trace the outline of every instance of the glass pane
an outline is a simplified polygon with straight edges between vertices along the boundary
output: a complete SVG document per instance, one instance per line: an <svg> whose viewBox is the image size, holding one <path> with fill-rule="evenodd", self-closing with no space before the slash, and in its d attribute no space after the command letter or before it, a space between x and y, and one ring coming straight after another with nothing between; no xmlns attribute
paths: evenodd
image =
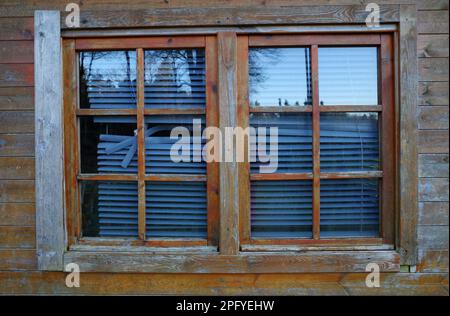
<svg viewBox="0 0 450 316"><path fill-rule="evenodd" d="M310 105L312 101L311 84L310 51L308 48L250 48L249 53L249 93L251 106L299 106Z"/></svg>
<svg viewBox="0 0 450 316"><path fill-rule="evenodd" d="M92 52L80 52L79 57L80 72L79 70L80 81L79 83L80 89L80 107L94 109L113 109L136 108L136 51L94 51Z"/></svg>
<svg viewBox="0 0 450 316"><path fill-rule="evenodd" d="M135 138L136 122L135 117L112 116L99 116L93 117L80 117L81 173L137 173L136 136Z"/></svg>
<svg viewBox="0 0 450 316"><path fill-rule="evenodd" d="M258 137L252 137L251 142L251 173L267 173L261 170L270 166L276 164L275 173L312 172L312 122L310 113L250 113L250 126L256 130L254 135L258 135ZM269 143L270 129L272 127L278 128L278 141ZM266 128L266 134L265 142L258 140L260 135L264 135L264 133L258 133L258 128ZM275 144L277 147L271 147Z"/></svg>
<svg viewBox="0 0 450 316"><path fill-rule="evenodd" d="M137 238L138 234L138 194L136 182L87 181L81 181L80 186L82 221L82 235L86 237L133 237Z"/></svg>
<svg viewBox="0 0 450 316"><path fill-rule="evenodd" d="M378 113L322 113L320 123L321 127L320 136L321 171L332 172L357 171L375 171L379 169L380 158L379 155L379 134Z"/></svg>
<svg viewBox="0 0 450 316"><path fill-rule="evenodd" d="M321 180L320 224L321 238L340 237L379 237L379 183L377 179L340 179L338 180Z"/></svg>
<svg viewBox="0 0 450 316"><path fill-rule="evenodd" d="M145 116L146 130L145 134L146 158L146 172L154 174L206 174L206 164L202 157L202 149L206 142L200 137L204 127L205 119L204 115L158 115L154 116ZM176 128L179 130L184 130L184 134L179 135L175 132L175 136L171 139L171 131ZM200 134L196 133L200 130Z"/></svg>
<svg viewBox="0 0 450 316"><path fill-rule="evenodd" d="M174 108L205 108L205 54L204 49L174 49L172 50L151 50L145 51L145 107L150 108L165 108L169 107Z"/></svg>
<svg viewBox="0 0 450 316"><path fill-rule="evenodd" d="M276 238L287 238L291 237L304 238L312 238L312 181L253 181L251 184L251 237Z"/></svg>
<svg viewBox="0 0 450 316"><path fill-rule="evenodd" d="M319 87L320 101L321 105L378 105L378 55L376 47L351 47L333 48L321 47L319 50Z"/></svg>
<svg viewBox="0 0 450 316"><path fill-rule="evenodd" d="M146 182L146 232L147 238L163 237L170 238L207 238L207 207L206 186L206 182Z"/></svg>

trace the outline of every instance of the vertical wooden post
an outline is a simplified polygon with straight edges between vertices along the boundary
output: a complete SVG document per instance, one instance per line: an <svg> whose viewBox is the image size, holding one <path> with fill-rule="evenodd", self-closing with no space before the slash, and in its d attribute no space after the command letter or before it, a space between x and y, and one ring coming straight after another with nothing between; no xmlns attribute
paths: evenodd
<svg viewBox="0 0 450 316"><path fill-rule="evenodd" d="M239 194L238 165L234 156L232 162L220 162L220 215L220 240L219 245L220 253L226 255L236 255L239 251ZM223 138L225 135L225 127L237 127L237 91L236 87L237 77L237 35L233 32L219 32L218 37L219 59L218 63L219 77L219 126L222 132ZM226 150L222 150L223 156Z"/></svg>
<svg viewBox="0 0 450 316"><path fill-rule="evenodd" d="M144 105L144 90L145 86L144 81L144 52L142 48L138 48L137 51L137 134L138 172L138 235L140 240L145 240L146 236L146 199L145 176L146 171L145 150Z"/></svg>
<svg viewBox="0 0 450 316"><path fill-rule="evenodd" d="M62 78L60 24L60 11L36 11L34 17L35 27L34 45L35 79L35 149L36 179L35 183L36 191L36 231L38 266L39 270L52 270L59 271L63 270L63 254L65 245L64 224L63 181L63 144L62 121Z"/></svg>

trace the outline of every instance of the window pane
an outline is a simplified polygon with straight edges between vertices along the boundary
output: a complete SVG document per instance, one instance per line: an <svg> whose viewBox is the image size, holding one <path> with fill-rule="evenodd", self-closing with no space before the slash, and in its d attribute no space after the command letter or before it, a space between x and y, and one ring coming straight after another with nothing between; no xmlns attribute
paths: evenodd
<svg viewBox="0 0 450 316"><path fill-rule="evenodd" d="M307 113L292 114L282 113L252 113L250 116L250 126L258 131L258 128L266 128L266 142L261 142L257 144L258 137L252 137L251 156L251 173L260 173L262 168L274 163L278 158L276 173L303 172L312 172L312 129L311 114ZM278 127L278 149L270 151L269 136L271 127ZM261 153L265 153L267 157L261 156Z"/></svg>
<svg viewBox="0 0 450 316"><path fill-rule="evenodd" d="M374 171L379 169L379 146L378 113L322 113L320 123L321 127L320 136L320 144L321 170L329 172L358 171Z"/></svg>
<svg viewBox="0 0 450 316"><path fill-rule="evenodd" d="M312 181L253 181L251 184L251 237L278 238L295 237L312 238Z"/></svg>
<svg viewBox="0 0 450 316"><path fill-rule="evenodd" d="M377 64L378 60L376 47L359 47L329 48L323 47L319 49L319 85L320 103L323 105L378 105L378 68Z"/></svg>
<svg viewBox="0 0 450 316"><path fill-rule="evenodd" d="M205 108L205 54L204 49L174 49L172 50L151 50L145 51L145 107L150 108L184 108L188 107L193 108Z"/></svg>
<svg viewBox="0 0 450 316"><path fill-rule="evenodd" d="M255 107L258 106L299 106L310 105L312 100L311 85L310 52L308 48L251 48L249 51L249 85L250 105Z"/></svg>
<svg viewBox="0 0 450 316"><path fill-rule="evenodd" d="M147 238L163 237L170 238L207 238L207 207L206 186L206 182L146 182L146 232Z"/></svg>
<svg viewBox="0 0 450 316"><path fill-rule="evenodd" d="M79 54L80 76L80 108L103 109L113 109L136 108L136 55L135 51L95 51L93 52L82 52Z"/></svg>
<svg viewBox="0 0 450 316"><path fill-rule="evenodd" d="M145 117L146 128L145 137L146 155L146 172L156 174L206 174L206 164L202 158L202 149L204 145L204 140L193 134L195 125L202 133L205 120L203 115L173 115L169 116L163 115L156 115ZM174 139L170 139L171 131L175 128L184 129L190 137L177 136L176 133ZM171 150L180 160L180 161L173 160L171 156Z"/></svg>
<svg viewBox="0 0 450 316"><path fill-rule="evenodd" d="M135 138L136 121L135 117L109 116L98 116L94 117L80 117L80 125L81 173L137 173L136 136Z"/></svg>
<svg viewBox="0 0 450 316"><path fill-rule="evenodd" d="M340 237L379 237L379 184L377 179L340 179L338 180L321 180L320 224L321 238Z"/></svg>
<svg viewBox="0 0 450 316"><path fill-rule="evenodd" d="M82 218L82 235L86 237L138 237L138 199L137 182L80 181L80 187Z"/></svg>

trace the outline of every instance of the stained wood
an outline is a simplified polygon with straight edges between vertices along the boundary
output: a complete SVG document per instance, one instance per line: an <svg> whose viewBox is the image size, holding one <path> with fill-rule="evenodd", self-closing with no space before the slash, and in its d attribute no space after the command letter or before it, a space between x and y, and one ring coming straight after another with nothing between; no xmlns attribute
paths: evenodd
<svg viewBox="0 0 450 316"><path fill-rule="evenodd" d="M10 226L35 226L35 207L33 203L0 203L0 221L1 225Z"/></svg>
<svg viewBox="0 0 450 316"><path fill-rule="evenodd" d="M448 225L449 223L448 214L449 216L449 204L446 202L419 202L419 225Z"/></svg>
<svg viewBox="0 0 450 316"><path fill-rule="evenodd" d="M0 18L0 28L2 31L0 34L0 40L32 40L34 33L34 27L32 15L29 17L16 17ZM17 7L21 7L20 5Z"/></svg>
<svg viewBox="0 0 450 316"><path fill-rule="evenodd" d="M418 247L425 249L444 250L448 249L449 245L449 240L448 235L449 229L448 225L420 225L418 228Z"/></svg>
<svg viewBox="0 0 450 316"><path fill-rule="evenodd" d="M30 87L34 85L33 74L33 64L0 64L0 87L17 87L15 86L24 87Z"/></svg>
<svg viewBox="0 0 450 316"><path fill-rule="evenodd" d="M0 90L0 110L34 110L34 88L30 87L2 87Z"/></svg>
<svg viewBox="0 0 450 316"><path fill-rule="evenodd" d="M449 269L449 252L446 250L439 250L419 249L418 254L419 254L419 258L417 267L417 271L421 273L440 273L438 272L444 273L448 273Z"/></svg>
<svg viewBox="0 0 450 316"><path fill-rule="evenodd" d="M62 270L62 255L65 243L64 222L64 205L63 200L64 192L63 181L64 177L63 168L62 97L62 84L61 46L59 22L60 18L59 11L35 11L35 58L36 64L35 71L36 85L35 89L36 109L35 140L36 164L36 234L38 262L39 269L46 270Z"/></svg>
<svg viewBox="0 0 450 316"><path fill-rule="evenodd" d="M439 105L448 106L449 104L449 82L419 82L419 105L430 105L441 106Z"/></svg>
<svg viewBox="0 0 450 316"><path fill-rule="evenodd" d="M448 11L418 11L417 22L418 32L421 34L448 34L449 24L449 16Z"/></svg>
<svg viewBox="0 0 450 316"><path fill-rule="evenodd" d="M380 45L380 34L362 34L344 35L336 34L319 36L313 35L282 35L254 35L249 37L249 46L255 47L274 46L292 46L299 45L297 46L322 45Z"/></svg>
<svg viewBox="0 0 450 316"><path fill-rule="evenodd" d="M312 121L313 134L312 132L313 162L313 190L312 221L313 239L317 240L320 239L320 171L320 109L319 86L318 77L319 77L318 45L311 45L311 66L313 105Z"/></svg>
<svg viewBox="0 0 450 316"><path fill-rule="evenodd" d="M423 202L449 202L449 178L421 178L419 181L419 200Z"/></svg>
<svg viewBox="0 0 450 316"><path fill-rule="evenodd" d="M11 157L13 156L30 157L34 156L34 134L0 134L0 157L7 156Z"/></svg>
<svg viewBox="0 0 450 316"><path fill-rule="evenodd" d="M238 111L236 86L237 76L237 38L236 33L228 32L218 33L218 71L219 81L218 86L219 108L219 126L224 136L225 134L225 128L237 126L237 109ZM222 255L236 255L239 251L239 196L238 165L233 156L233 162L220 162L219 166L220 184L220 229L219 250ZM225 153L225 148L224 148L222 152Z"/></svg>
<svg viewBox="0 0 450 316"><path fill-rule="evenodd" d="M417 203L417 180L418 176L417 167L417 116L416 112L417 100L417 84L418 80L417 57L417 29L416 6L401 5L400 8L400 40L399 57L401 61L399 73L400 93L400 117L399 121L400 125L400 156L398 161L400 178L398 183L400 192L399 201L400 205L399 236L399 248L403 264L415 264L416 258L416 237L417 215L418 208Z"/></svg>
<svg viewBox="0 0 450 316"><path fill-rule="evenodd" d="M35 182L32 180L0 180L0 202L27 202L34 203L35 199Z"/></svg>
<svg viewBox="0 0 450 316"><path fill-rule="evenodd" d="M449 38L448 34L446 35L418 35L418 58L443 57L449 57Z"/></svg>
<svg viewBox="0 0 450 316"><path fill-rule="evenodd" d="M418 137L418 149L419 153L449 153L449 136L448 131L444 130L440 131L430 130L420 130Z"/></svg>
<svg viewBox="0 0 450 316"><path fill-rule="evenodd" d="M3 124L0 124L0 133L34 133L34 126L35 114L30 111L0 111L0 120Z"/></svg>
<svg viewBox="0 0 450 316"><path fill-rule="evenodd" d="M197 48L205 46L205 36L187 36L179 37L173 36L175 37L161 37L139 38L134 37L126 38L115 38L101 39L97 38L81 39L77 39L75 46L77 50L110 49L134 49L138 47L148 49L154 49L185 48Z"/></svg>
<svg viewBox="0 0 450 316"><path fill-rule="evenodd" d="M419 66L419 81L448 81L449 75L449 65L448 58L422 58L418 60Z"/></svg>
<svg viewBox="0 0 450 316"><path fill-rule="evenodd" d="M37 269L36 250L18 249L0 249L0 270L6 270L23 271L30 270L32 271Z"/></svg>
<svg viewBox="0 0 450 316"><path fill-rule="evenodd" d="M419 126L419 129L424 130L430 129L431 130L445 129L448 130L449 126L449 106L424 106L418 108L419 112L418 122Z"/></svg>
<svg viewBox="0 0 450 316"><path fill-rule="evenodd" d="M136 103L137 111L137 149L138 171L138 235L139 239L144 240L146 239L146 185L145 181L146 163L145 131L144 114L145 93L144 70L145 69L144 62L144 50L140 47L137 51L137 82L136 80L137 88L137 105Z"/></svg>
<svg viewBox="0 0 450 316"><path fill-rule="evenodd" d="M33 41L2 41L2 45L0 48L0 63L33 63Z"/></svg>
<svg viewBox="0 0 450 316"><path fill-rule="evenodd" d="M33 180L35 176L35 168L34 166L35 162L35 158L25 157L0 157L0 179L12 179L27 180L25 179Z"/></svg>
<svg viewBox="0 0 450 316"><path fill-rule="evenodd" d="M0 249L34 249L36 245L35 234L35 227L4 226L0 226Z"/></svg>
<svg viewBox="0 0 450 316"><path fill-rule="evenodd" d="M249 254L231 255L218 254L214 255L175 255L159 255L155 253L151 255L128 253L87 253L72 251L65 254L64 262L78 262L82 271L129 272L177 273L280 273L280 265L284 268L282 273L347 272L364 272L368 261L379 263L381 271L399 271L399 256L395 251L361 252L341 252L326 251L304 252L300 255L290 253L276 254L253 253Z"/></svg>
<svg viewBox="0 0 450 316"><path fill-rule="evenodd" d="M449 154L419 154L419 176L428 178L433 177L449 177Z"/></svg>

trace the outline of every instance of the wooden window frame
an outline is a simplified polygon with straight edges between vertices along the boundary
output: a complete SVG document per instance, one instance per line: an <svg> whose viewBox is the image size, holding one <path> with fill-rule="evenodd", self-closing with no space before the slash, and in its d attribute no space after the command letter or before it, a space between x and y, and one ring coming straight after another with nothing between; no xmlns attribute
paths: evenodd
<svg viewBox="0 0 450 316"><path fill-rule="evenodd" d="M416 5L381 5L380 28L373 30L363 25L368 13L363 5L339 5L335 6L301 6L293 8L252 8L252 12L240 11L238 19L218 19L206 17L201 9L192 9L181 19L174 19L171 9L162 10L155 19L152 11L140 13L150 19L133 19L135 12L120 12L120 19L110 18L111 13L81 11L82 29L66 29L58 11L35 11L35 31L36 183L36 225L38 264L39 270L62 271L67 263L78 262L81 271L177 273L267 273L364 272L368 262L378 263L382 272L399 271L400 265L416 263L417 191L417 125L416 114L417 94ZM238 223L239 190L233 184L241 166L220 163L219 176L220 207L219 252L200 247L135 247L75 245L69 249L68 234L71 218L65 211L69 208L64 199L63 130L74 122L62 116L63 100L73 98L74 94L63 95L63 86L70 87L72 81L64 82L62 74L62 65L74 57L61 55L61 38L112 37L146 36L211 35L217 36L218 54L218 84L212 88L217 94L219 125L236 122L238 118L238 96L242 95L224 79L242 80L236 70L241 60L238 56L239 41L237 35L269 34L274 32L278 34L345 33L364 33L383 32L394 33L396 83L395 87L396 117L398 148L397 172L398 196L396 210L395 249L388 250L383 247L362 245L340 246L269 246L263 251L239 251L239 225L227 226L226 223ZM234 16L228 7L216 13L221 16ZM263 16L265 26L254 27ZM232 111L222 111L226 103ZM281 19L289 26L278 25ZM225 195L230 203L222 203ZM208 28L198 25L199 20ZM234 227L228 232L225 227Z"/></svg>
<svg viewBox="0 0 450 316"><path fill-rule="evenodd" d="M312 140L313 150L313 171L301 173L284 173L256 174L250 173L250 162L242 163L239 171L239 184L245 187L240 191L240 232L241 250L263 250L267 248L274 249L276 245L342 246L361 245L383 246L387 249L392 248L395 242L396 156L395 130L394 63L394 34L382 34L288 35L260 35L240 36L238 50L240 60L238 81L240 106L239 119L241 125L245 130L249 125L249 115L253 113L311 113L313 130ZM252 47L260 48L269 47L303 47L311 50L312 106L284 107L271 106L253 107L249 106L248 77L248 58L244 58ZM321 239L320 234L320 179L357 179L359 178L379 179L380 183L380 237L374 238L331 238ZM250 187L252 181L265 181L278 181L295 180L311 180L313 184L312 227L313 238L251 238L251 226ZM320 113L348 113L350 112L365 112L378 114L380 141L380 155L381 161L379 171L355 172L320 172ZM321 106L319 100L319 82L318 51L320 47L376 47L378 51L378 105L335 105Z"/></svg>

